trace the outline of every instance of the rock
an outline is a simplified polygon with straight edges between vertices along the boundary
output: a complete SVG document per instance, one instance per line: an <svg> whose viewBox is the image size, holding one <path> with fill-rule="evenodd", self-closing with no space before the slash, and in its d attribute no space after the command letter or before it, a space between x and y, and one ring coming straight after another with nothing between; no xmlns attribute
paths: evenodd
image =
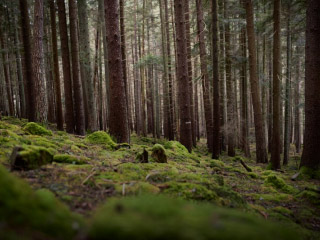
<svg viewBox="0 0 320 240"><path fill-rule="evenodd" d="M152 150L152 155L151 155L155 160L156 162L161 163L167 163L167 156L165 150L163 146L159 144L155 144L151 150Z"/></svg>
<svg viewBox="0 0 320 240"><path fill-rule="evenodd" d="M53 155L46 149L42 147L32 146L18 146L13 149L10 159L11 165L11 169L14 170L31 170L36 169L44 165L51 163L53 160Z"/></svg>

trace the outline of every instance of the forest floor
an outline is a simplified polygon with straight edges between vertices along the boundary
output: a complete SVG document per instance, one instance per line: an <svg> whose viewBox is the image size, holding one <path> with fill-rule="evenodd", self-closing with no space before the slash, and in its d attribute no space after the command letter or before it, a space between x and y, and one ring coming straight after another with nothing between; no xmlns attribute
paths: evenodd
<svg viewBox="0 0 320 240"><path fill-rule="evenodd" d="M100 132L83 137L72 135L56 130L54 126L48 126L49 131L28 129L26 120L4 117L0 123L0 163L10 170L10 157L14 147L19 146L26 148L34 146L33 151L44 149L54 156L53 162L28 171L12 171L8 177L13 181L11 175L24 179L35 192L44 190L51 193L80 218L79 223L89 219L90 224L84 223L89 234L89 239L102 239L107 234L115 239L126 239L126 234L134 239L141 239L140 233L147 239L157 238L154 236L176 236L175 239L207 239L211 236L238 239L256 239L256 236L263 236L259 239L292 239L292 235L298 239L320 239L320 196L319 192L320 180L310 179L302 175L292 182L291 177L298 172L300 156L291 156L290 163L279 171L267 170L268 166L243 157L241 152L237 150L237 157L233 158L224 155L218 160L212 160L202 139L191 154L179 142L153 139L154 138L131 136L130 148L125 144L118 148L106 134ZM132 223L122 223L131 216L120 217L124 206L148 214L156 208L161 209L154 215L162 217L164 210L159 206L149 206L148 200L155 204L172 206L171 198L185 199L180 204L189 204L204 208L201 216L198 210L192 218L203 217L207 206L228 211L232 208L236 213L253 216L255 222L264 224L271 222L280 229L288 229L288 236L276 237L276 230L268 235L262 232L252 235L249 222L245 225L242 218L238 216L239 231L232 223L227 234L234 231L233 235L204 235L203 226L198 228L193 226L201 222L183 217L184 211L174 221L187 221L196 230L191 234L203 234L202 238L196 236L180 237L186 233L167 232L168 226L141 216L133 218ZM20 226L19 231L13 230L17 225L16 219L6 221L5 216L20 214L15 205L14 200L5 201L0 189L0 237L5 231L7 239L21 239L19 232L23 232L25 239L50 239L45 236L69 239L65 233L58 237L44 227L36 234L29 229L26 235ZM151 156L155 144L161 144L168 158L167 163L155 163L155 156ZM145 149L149 154L149 163L139 163L138 158ZM1 188L10 181L0 176ZM117 211L112 215L108 209L108 204L114 206ZM87 234L83 232L74 238L86 239ZM248 172L241 164L240 159L252 170ZM146 195L159 196L161 200L143 197ZM112 220L102 214L103 210L110 213ZM158 233L152 224L163 227ZM114 228L108 230L99 220ZM36 228L41 223L35 223L32 227ZM106 203L104 209L99 206ZM8 235L8 229L13 231ZM123 206L117 204L122 201ZM166 222L170 220L165 216ZM10 206L9 201L14 201ZM13 194L19 194L20 190Z"/></svg>

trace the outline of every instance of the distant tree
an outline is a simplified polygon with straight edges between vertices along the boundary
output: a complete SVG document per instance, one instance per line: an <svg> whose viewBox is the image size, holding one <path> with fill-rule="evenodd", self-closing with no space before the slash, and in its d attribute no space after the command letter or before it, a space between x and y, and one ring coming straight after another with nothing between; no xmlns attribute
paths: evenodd
<svg viewBox="0 0 320 240"><path fill-rule="evenodd" d="M73 98L71 71L70 61L69 46L68 34L65 4L64 0L57 0L58 11L59 23L60 36L61 46L62 64L63 70L64 88L65 102L65 111L66 131L69 133L74 133L75 121L74 117Z"/></svg>
<svg viewBox="0 0 320 240"><path fill-rule="evenodd" d="M77 16L77 6L75 0L69 0L69 10L70 32L71 51L72 63L72 78L73 82L74 100L75 117L76 133L79 135L85 135L85 124L84 107L83 94L80 73L79 50L78 33Z"/></svg>
<svg viewBox="0 0 320 240"><path fill-rule="evenodd" d="M119 21L119 5L117 0L105 0L106 13L105 17L108 48L109 75L110 83L110 134L116 138L117 142L129 142L130 140L129 129L127 117L127 112L125 87L123 79L123 73L121 53L121 41Z"/></svg>
<svg viewBox="0 0 320 240"><path fill-rule="evenodd" d="M320 112L320 84L319 80L320 72L320 60L319 56L320 48L319 41L320 43L320 1L316 0L309 0L307 3L306 37L306 56L305 87L305 133L302 157L300 167L308 167L314 169L320 169Z"/></svg>
<svg viewBox="0 0 320 240"><path fill-rule="evenodd" d="M268 162L266 147L266 143L265 132L263 127L263 123L261 102L259 81L257 72L256 49L256 44L254 26L254 17L252 0L245 0L246 15L247 27L248 47L249 53L249 62L250 82L251 88L252 100L254 115L255 134L256 140L256 159L257 163L264 163Z"/></svg>
<svg viewBox="0 0 320 240"><path fill-rule="evenodd" d="M174 8L176 32L177 63L177 71L178 93L178 100L180 120L180 141L191 153L193 143L192 140L191 112L190 99L190 92L188 87L189 85L188 68L187 51L186 28L185 23L184 0L174 0Z"/></svg>

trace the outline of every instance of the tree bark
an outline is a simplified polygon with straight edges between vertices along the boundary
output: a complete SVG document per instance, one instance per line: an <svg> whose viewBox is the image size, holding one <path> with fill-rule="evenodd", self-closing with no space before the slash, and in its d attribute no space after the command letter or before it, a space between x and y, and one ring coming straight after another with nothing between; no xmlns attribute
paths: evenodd
<svg viewBox="0 0 320 240"><path fill-rule="evenodd" d="M320 167L320 127L320 86L319 82L320 70L320 59L319 57L320 47L319 43L320 39L320 1L314 0L309 0L307 3L306 35L306 57L305 88L305 132L303 153L300 167L305 166L314 169L319 169Z"/></svg>
<svg viewBox="0 0 320 240"><path fill-rule="evenodd" d="M120 30L119 23L118 0L105 0L106 14L106 27L108 47L109 74L110 84L110 133L116 138L117 142L125 142L129 143L130 137L129 132L129 128L127 118L127 114L126 99L122 68L121 49Z"/></svg>
<svg viewBox="0 0 320 240"><path fill-rule="evenodd" d="M264 163L268 162L267 155L265 139L265 132L263 128L263 124L261 103L259 81L257 73L256 64L257 63L256 58L256 46L255 42L254 21L252 0L246 0L245 4L246 12L247 30L248 40L249 58L250 82L251 88L252 100L254 115L255 134L256 140L256 159L257 163Z"/></svg>

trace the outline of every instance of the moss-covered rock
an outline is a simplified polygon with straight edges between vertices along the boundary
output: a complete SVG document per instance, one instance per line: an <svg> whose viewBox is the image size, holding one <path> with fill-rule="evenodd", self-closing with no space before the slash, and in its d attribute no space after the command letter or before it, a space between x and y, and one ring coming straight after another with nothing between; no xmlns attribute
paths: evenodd
<svg viewBox="0 0 320 240"><path fill-rule="evenodd" d="M296 188L295 190L292 186L287 185L283 179L274 175L270 175L266 178L265 183L265 185L275 187L273 188L277 188L276 189L286 193L292 193L296 192Z"/></svg>
<svg viewBox="0 0 320 240"><path fill-rule="evenodd" d="M208 204L194 204L181 200L166 198L162 196L141 196L136 198L114 199L110 200L106 205L97 211L91 224L89 234L89 238L95 240L108 238L113 239L174 239L178 240L219 239L244 239L248 240L259 239L265 240L282 239L294 240L300 238L299 234L280 225L275 225L254 216L230 209L226 209L218 208Z"/></svg>
<svg viewBox="0 0 320 240"><path fill-rule="evenodd" d="M67 154L56 154L58 155L54 155L53 160L55 162L60 163L75 164L79 165L86 164L87 162L87 158L81 157L76 156Z"/></svg>
<svg viewBox="0 0 320 240"><path fill-rule="evenodd" d="M34 122L29 122L24 126L23 130L30 134L34 135L47 136L52 136L52 131L49 130L38 124Z"/></svg>
<svg viewBox="0 0 320 240"><path fill-rule="evenodd" d="M97 131L93 133L88 135L86 138L87 141L92 144L101 144L105 145L108 149L114 149L118 146L117 145L112 139L110 136L110 135L103 131Z"/></svg>
<svg viewBox="0 0 320 240"><path fill-rule="evenodd" d="M152 148L151 150L152 152L151 156L152 156L155 161L155 162L160 163L167 163L167 157L166 152L163 146L159 144L155 144Z"/></svg>
<svg viewBox="0 0 320 240"><path fill-rule="evenodd" d="M43 165L51 163L53 160L53 156L46 148L34 146L23 145L23 146L16 147L14 148L10 158L12 171L13 170L29 170L36 169L42 166Z"/></svg>
<svg viewBox="0 0 320 240"><path fill-rule="evenodd" d="M40 190L34 193L26 183L9 174L0 164L0 224L1 222L0 233L1 239L72 239L83 226L83 222L81 218L71 213L63 204L56 200L53 194L47 190Z"/></svg>

